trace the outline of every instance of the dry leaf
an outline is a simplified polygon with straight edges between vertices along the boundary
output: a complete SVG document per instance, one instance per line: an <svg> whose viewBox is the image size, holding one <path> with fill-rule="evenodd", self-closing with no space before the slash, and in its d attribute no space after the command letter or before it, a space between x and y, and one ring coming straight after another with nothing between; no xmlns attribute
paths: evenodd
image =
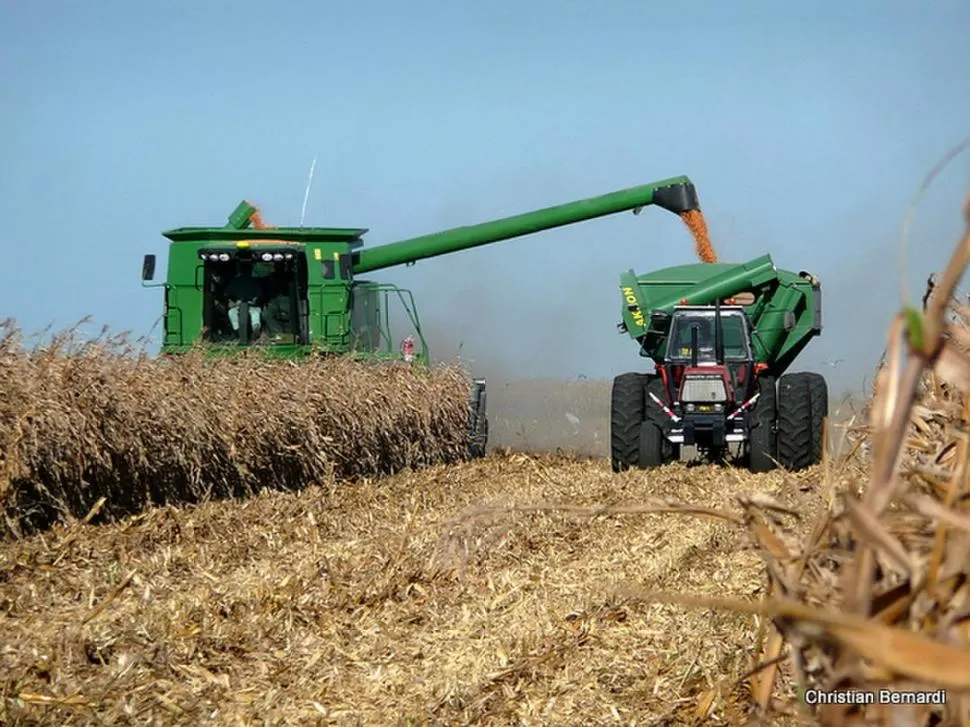
<svg viewBox="0 0 970 727"><path fill-rule="evenodd" d="M970 392L970 359L954 350L952 343L947 341L944 345L938 357L933 365L934 372L946 383L958 388L965 393Z"/></svg>

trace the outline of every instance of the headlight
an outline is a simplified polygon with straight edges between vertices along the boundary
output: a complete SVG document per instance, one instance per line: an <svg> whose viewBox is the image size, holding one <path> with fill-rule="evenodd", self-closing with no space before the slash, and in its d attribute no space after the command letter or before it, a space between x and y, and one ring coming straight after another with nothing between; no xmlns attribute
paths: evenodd
<svg viewBox="0 0 970 727"><path fill-rule="evenodd" d="M283 254L279 253L277 253L272 256L274 261L282 261L284 258Z"/></svg>
<svg viewBox="0 0 970 727"><path fill-rule="evenodd" d="M692 403L687 403L685 406L686 411L689 412L694 412L696 408L696 405Z"/></svg>
<svg viewBox="0 0 970 727"><path fill-rule="evenodd" d="M210 262L211 261L218 261L219 259L219 255L215 253L209 255Z"/></svg>
<svg viewBox="0 0 970 727"><path fill-rule="evenodd" d="M284 258L287 260L292 260L294 256L293 257L293 253L285 253Z"/></svg>
<svg viewBox="0 0 970 727"><path fill-rule="evenodd" d="M261 259L266 262L269 262L273 260L273 256L272 254L267 252L261 255Z"/></svg>
<svg viewBox="0 0 970 727"><path fill-rule="evenodd" d="M220 255L219 253L219 260L223 262L227 262L230 258L229 254L225 253L221 253Z"/></svg>
<svg viewBox="0 0 970 727"><path fill-rule="evenodd" d="M721 403L715 403L713 408L715 412L722 412L724 408L723 404Z"/></svg>

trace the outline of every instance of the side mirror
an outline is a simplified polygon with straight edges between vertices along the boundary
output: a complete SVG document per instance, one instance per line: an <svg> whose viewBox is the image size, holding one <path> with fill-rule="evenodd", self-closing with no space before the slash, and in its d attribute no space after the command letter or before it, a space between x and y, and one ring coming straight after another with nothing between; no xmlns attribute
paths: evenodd
<svg viewBox="0 0 970 727"><path fill-rule="evenodd" d="M652 329L660 333L665 333L669 332L672 318L670 314L665 311L657 309L650 312L651 328Z"/></svg>
<svg viewBox="0 0 970 727"><path fill-rule="evenodd" d="M156 256L153 254L146 254L144 257L142 271L142 281L151 281L154 277L156 262Z"/></svg>

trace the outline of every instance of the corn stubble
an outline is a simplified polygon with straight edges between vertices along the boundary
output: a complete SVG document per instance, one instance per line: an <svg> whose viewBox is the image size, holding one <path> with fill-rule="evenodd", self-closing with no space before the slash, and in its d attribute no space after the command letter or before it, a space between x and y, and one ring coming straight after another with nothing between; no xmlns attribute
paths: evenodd
<svg viewBox="0 0 970 727"><path fill-rule="evenodd" d="M483 460L402 472L391 477L285 493L269 490L237 502L212 502L190 508L163 507L101 527L74 523L38 536L9 541L0 550L0 711L0 724L137 724L572 725L683 723L716 681L747 670L758 631L752 617L643 602L617 592L624 582L747 598L763 588L762 565L735 520L720 517L740 493L753 497L766 491L796 507L806 497L780 473L742 479L723 469L672 466L658 473L612 473L608 461L562 456L497 453ZM730 724L745 691L729 683L712 709L715 724ZM818 473L807 472L794 479L805 488Z"/></svg>
<svg viewBox="0 0 970 727"><path fill-rule="evenodd" d="M385 475L405 468L462 460L466 448L468 380L458 368L442 367L419 374L403 364L363 364L340 360L268 363L250 355L231 362L209 360L200 352L173 359L153 359L136 351L124 338L105 335L96 341L80 342L74 331L63 332L42 348L27 348L13 322L0 326L0 503L8 535L50 524L55 518L83 517L104 498L100 519L141 512L146 506L250 495L264 488L298 488L310 483Z"/></svg>

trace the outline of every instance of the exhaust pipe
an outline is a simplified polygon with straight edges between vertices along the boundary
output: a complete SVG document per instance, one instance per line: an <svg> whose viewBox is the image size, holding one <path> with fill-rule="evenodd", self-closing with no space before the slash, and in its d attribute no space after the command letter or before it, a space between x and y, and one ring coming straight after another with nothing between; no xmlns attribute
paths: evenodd
<svg viewBox="0 0 970 727"><path fill-rule="evenodd" d="M715 357L718 365L724 365L724 357L723 334L721 314L721 304L720 299L715 299L715 322L714 337Z"/></svg>

